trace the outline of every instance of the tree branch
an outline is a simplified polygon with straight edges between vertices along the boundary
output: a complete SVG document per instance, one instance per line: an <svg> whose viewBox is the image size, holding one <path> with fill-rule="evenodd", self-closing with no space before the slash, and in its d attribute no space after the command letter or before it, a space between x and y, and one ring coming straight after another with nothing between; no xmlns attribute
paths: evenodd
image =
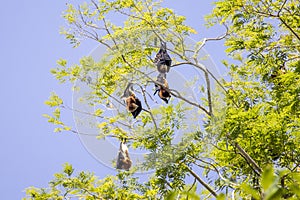
<svg viewBox="0 0 300 200"><path fill-rule="evenodd" d="M277 16L279 16L287 1L288 0L285 0L279 10L277 14Z"/></svg>
<svg viewBox="0 0 300 200"><path fill-rule="evenodd" d="M251 157L237 142L233 142L233 144L238 150L241 154L247 161L248 162L253 165L254 169L255 167L255 172L259 175L261 175L262 171L262 170L259 166Z"/></svg>
<svg viewBox="0 0 300 200"><path fill-rule="evenodd" d="M146 94L145 96L145 91L141 85L140 88L142 92L144 100L145 103L149 111L149 113L150 115L156 130L158 129L158 127L155 119L152 112L151 113L151 109L147 101Z"/></svg>
<svg viewBox="0 0 300 200"><path fill-rule="evenodd" d="M196 180L203 186L215 197L217 197L218 196L216 192L204 181L191 169L186 165L187 164L182 163L183 167L184 165L185 167Z"/></svg>
<svg viewBox="0 0 300 200"><path fill-rule="evenodd" d="M237 184L232 182L224 177L223 177L221 173L215 165L211 163L206 161L199 158L194 158L197 160L204 163L209 165L212 166L217 173L220 178L226 183L227 183L231 186L233 187L237 187L238 186Z"/></svg>
<svg viewBox="0 0 300 200"><path fill-rule="evenodd" d="M291 31L296 38L300 41L300 37L287 23L279 16L278 15L279 20Z"/></svg>

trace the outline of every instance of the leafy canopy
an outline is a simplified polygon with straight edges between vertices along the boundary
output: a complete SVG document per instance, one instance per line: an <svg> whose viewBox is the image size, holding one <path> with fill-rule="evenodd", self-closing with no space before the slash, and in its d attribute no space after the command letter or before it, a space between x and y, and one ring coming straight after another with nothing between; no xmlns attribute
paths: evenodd
<svg viewBox="0 0 300 200"><path fill-rule="evenodd" d="M300 177L299 173L300 159L300 51L300 7L296 0L261 1L253 0L220 0L215 2L215 7L207 19L207 26L221 25L226 27L227 32L219 37L203 39L195 44L188 44L188 37L197 33L193 28L185 24L185 17L178 15L171 9L162 7L159 1L115 0L92 0L78 6L69 4L63 16L69 25L60 31L76 48L83 38L87 38L106 47L107 51L100 60L95 60L91 57L83 57L78 64L70 66L65 58L57 61L57 67L50 72L62 83L69 81L73 83L79 81L88 85L92 91L85 97L90 106L106 105L112 103L118 111L114 116L107 115L105 108L99 107L90 115L97 117L98 138L113 137L119 139L127 138L131 147L150 151L142 166L137 166L128 172L121 172L116 176L108 176L102 180L85 171L74 176L72 165L65 164L63 172L56 174L48 189L29 188L26 195L30 199L59 199L75 197L86 199L180 199L197 199L214 197L218 199L240 198L251 199L296 199L300 198ZM202 76L200 95L196 97L196 101L187 98L183 92L171 87L172 98L176 99L165 105L154 107L149 94L156 80L152 74L157 72L152 58L159 49L158 40L166 41L173 63L171 69L184 67L197 69ZM231 80L217 80L215 74L199 60L199 53L206 43L223 40L227 48L228 61L223 61ZM123 102L119 100L128 82L134 82L140 98L145 106L137 122L125 111ZM55 131L60 132L64 130L78 134L82 134L61 121L61 110L70 108L53 92L46 104L54 109L52 115L43 115L56 126ZM134 173L137 169L142 170L155 169L148 182L140 183ZM212 83L217 84L217 91L212 90ZM180 133L180 141L174 141Z"/></svg>

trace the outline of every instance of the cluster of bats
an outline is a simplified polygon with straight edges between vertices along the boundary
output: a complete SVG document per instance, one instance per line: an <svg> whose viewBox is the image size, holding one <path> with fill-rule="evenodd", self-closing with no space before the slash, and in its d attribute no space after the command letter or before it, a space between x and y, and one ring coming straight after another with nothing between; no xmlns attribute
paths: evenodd
<svg viewBox="0 0 300 200"><path fill-rule="evenodd" d="M157 67L159 74L156 81L155 86L155 91L154 96L157 92L160 98L167 104L171 97L167 80L166 79L166 75L169 71L171 66L172 61L170 57L167 52L166 43L161 40L161 47L154 60L154 63ZM125 102L127 110L133 115L133 118L136 118L142 110L142 104L140 100L136 96L133 90L133 84L129 83L126 88L122 97ZM131 158L130 160L128 149L124 141L122 141L119 148L117 160L117 164L116 168L119 169L127 170L131 167L132 163Z"/></svg>

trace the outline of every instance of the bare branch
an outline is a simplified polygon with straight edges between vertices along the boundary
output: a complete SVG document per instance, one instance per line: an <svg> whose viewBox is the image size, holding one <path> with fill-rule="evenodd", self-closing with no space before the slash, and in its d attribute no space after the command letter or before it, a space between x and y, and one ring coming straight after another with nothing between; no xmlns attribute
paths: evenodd
<svg viewBox="0 0 300 200"><path fill-rule="evenodd" d="M266 13L265 12L258 10L254 10L253 8L253 12L254 12L259 15L266 17L273 17L279 19L286 28L300 41L300 36L294 31L292 27L285 22L280 15L280 12L276 13L278 14Z"/></svg>
<svg viewBox="0 0 300 200"><path fill-rule="evenodd" d="M213 114L212 101L211 97L211 93L210 78L209 80L207 69L204 74L205 76L206 83L207 89L207 95L209 110L210 115L212 116Z"/></svg>
<svg viewBox="0 0 300 200"><path fill-rule="evenodd" d="M245 159L254 166L256 174L257 172L259 176L262 172L262 170L258 165L251 157L237 142L233 142L233 144L238 150Z"/></svg>
<svg viewBox="0 0 300 200"><path fill-rule="evenodd" d="M218 196L216 192L204 181L191 169L186 165L187 164L182 163L183 167L184 165L185 167L196 180L203 186L215 197L217 197Z"/></svg>
<svg viewBox="0 0 300 200"><path fill-rule="evenodd" d="M178 98L188 103L189 104L199 108L203 111L208 115L210 116L212 114L203 107L199 104L191 101L183 97L178 91L171 89L170 88L171 93L173 96ZM155 83L161 85L161 83L156 81L155 82ZM175 92L173 92L171 91L173 91Z"/></svg>
<svg viewBox="0 0 300 200"><path fill-rule="evenodd" d="M224 34L214 38L204 38L200 46L195 49L193 57L195 60L197 56L198 56L199 52L205 45L207 41L218 41L223 39L228 35L229 31L229 30L226 24L223 24L226 29L226 32Z"/></svg>
<svg viewBox="0 0 300 200"><path fill-rule="evenodd" d="M151 117L154 124L156 131L158 128L158 127L155 119L152 112L151 113L151 109L147 101L146 94L145 96L145 91L141 85L140 88L142 92L144 100L145 103L149 111L149 113Z"/></svg>
<svg viewBox="0 0 300 200"><path fill-rule="evenodd" d="M188 190L187 192L190 192L193 187L195 186L196 182L197 179L195 177L194 180L191 186Z"/></svg>
<svg viewBox="0 0 300 200"><path fill-rule="evenodd" d="M204 163L209 165L213 167L216 172L217 172L219 177L226 183L227 183L231 186L236 187L239 185L235 183L234 183L222 176L222 175L218 169L215 165L211 163L206 161L199 158L194 158L197 160Z"/></svg>
<svg viewBox="0 0 300 200"><path fill-rule="evenodd" d="M296 38L300 41L300 37L292 28L292 27L287 24L282 18L278 16L279 20L289 29Z"/></svg>
<svg viewBox="0 0 300 200"><path fill-rule="evenodd" d="M288 0L285 0L279 10L277 14L277 16L280 16L280 14L285 5L287 1Z"/></svg>
<svg viewBox="0 0 300 200"><path fill-rule="evenodd" d="M87 136L94 136L92 137L102 136L99 134L92 134L81 132L79 132L75 130L71 129L72 130L68 130L75 134ZM103 134L104 137L108 137L113 138L121 139L121 138L115 135L105 135ZM137 138L133 137L127 137L129 136L123 137L123 136L122 137L127 139L125 140L137 140Z"/></svg>

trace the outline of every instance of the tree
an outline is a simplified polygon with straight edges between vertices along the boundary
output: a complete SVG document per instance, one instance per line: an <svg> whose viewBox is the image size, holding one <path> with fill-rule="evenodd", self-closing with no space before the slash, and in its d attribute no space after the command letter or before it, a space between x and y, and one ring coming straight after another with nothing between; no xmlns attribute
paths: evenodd
<svg viewBox="0 0 300 200"><path fill-rule="evenodd" d="M80 43L80 38L88 38L108 48L106 54L99 62L84 56L77 65L69 66L66 60L62 59L57 62L58 67L50 72L61 82L85 82L91 89L87 99L91 106L110 103L117 104L118 114L114 116L107 116L103 109L96 109L94 113L87 113L101 119L97 125L99 132L99 138L112 137L122 140L127 139L132 147L150 151L144 163L127 172L121 172L115 177L110 176L100 181L93 174L82 172L73 177L73 167L66 163L63 173L56 174L48 189L31 188L27 190L28 198L44 199L55 198L61 199L74 196L89 199L135 199L186 198L196 199L202 197L223 199L228 198L278 199L283 198L298 199L300 195L300 176L299 172L300 158L299 148L300 144L300 53L300 8L296 1L290 0L274 1L238 0L220 0L215 3L215 8L207 18L208 26L220 24L226 27L226 33L216 38L207 38L192 45L187 42L188 35L197 34L193 28L185 25L185 17L178 15L170 9L161 7L159 2L151 0L140 1L132 0L96 1L92 0L77 7L69 4L64 16L71 28L61 31L76 48ZM150 91L154 84L161 85L152 74L157 68L152 59L160 47L157 41L166 42L168 51L173 60L171 69L183 67L197 69L203 76L202 99L198 95L196 101L171 86L169 90L174 101L155 108L152 108ZM218 80L208 67L202 64L199 54L205 43L224 39L230 61L223 61L230 74L230 80ZM133 82L143 104L143 111L134 122L130 113L123 109L124 103L119 99L129 82ZM55 109L52 115L45 115L50 123L57 125L55 131L60 132L64 130L83 135L60 120L61 109L67 108L62 99L53 92L46 104ZM141 184L134 175L139 166L144 170L154 169L154 173L147 183ZM192 123L196 123L189 114L191 109L197 109L197 115L205 118L201 127L189 128L183 119L188 118ZM117 14L124 20L122 26L108 20L111 13ZM180 141L175 142L175 137L179 132L181 136ZM212 83L217 85L216 91L212 90ZM199 175L203 172L207 178Z"/></svg>

